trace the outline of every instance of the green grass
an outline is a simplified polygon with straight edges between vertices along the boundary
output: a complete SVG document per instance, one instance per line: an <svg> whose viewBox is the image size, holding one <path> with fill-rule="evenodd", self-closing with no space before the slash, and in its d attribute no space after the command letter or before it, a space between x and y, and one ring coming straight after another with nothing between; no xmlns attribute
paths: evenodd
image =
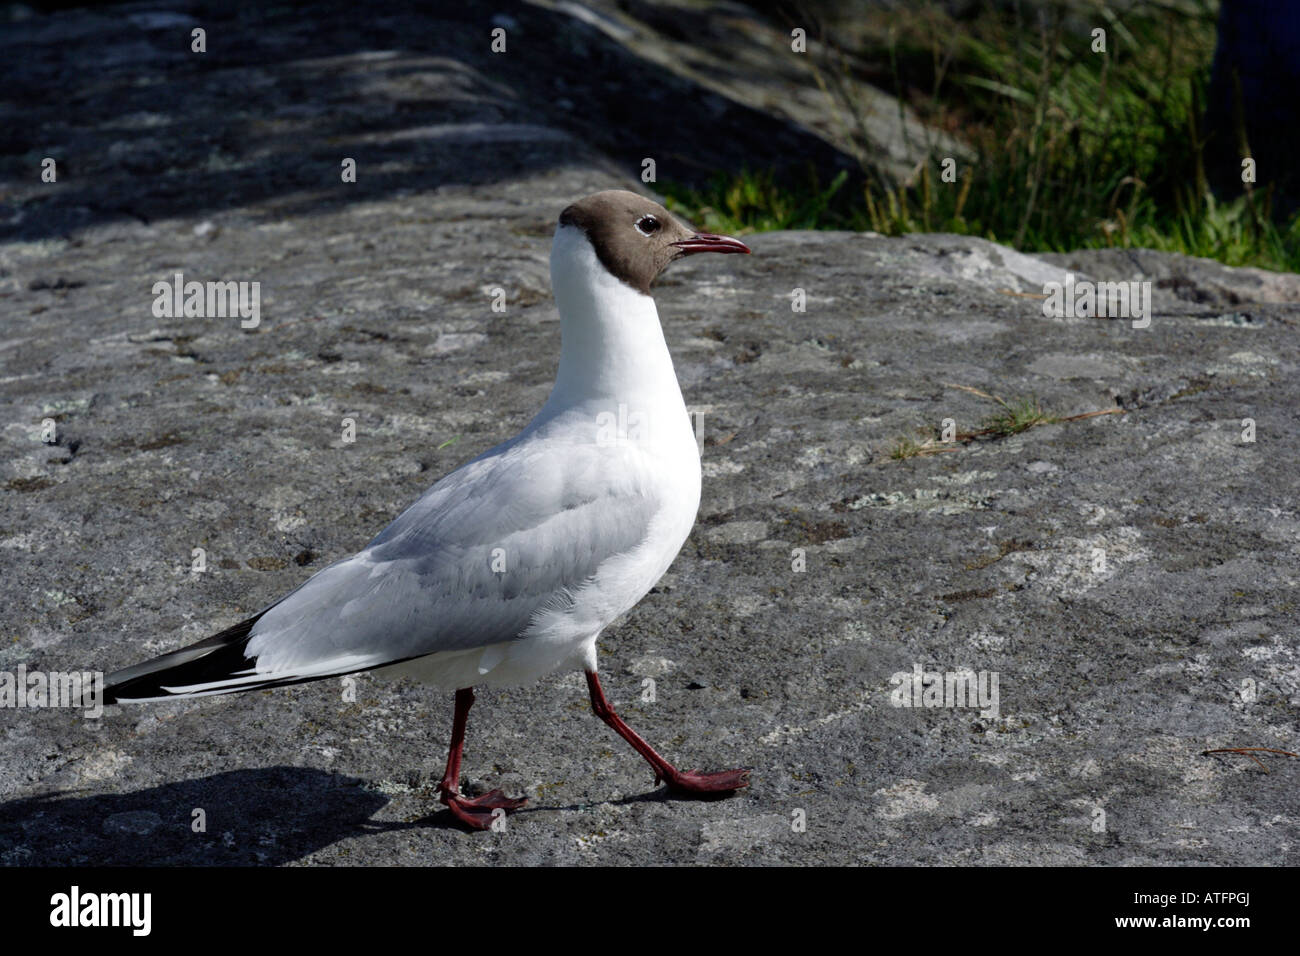
<svg viewBox="0 0 1300 956"><path fill-rule="evenodd" d="M1022 432L1039 425L1052 424L1060 421L1061 417L1046 413L1037 399L1031 396L1017 399L1007 402L998 399L1002 407L1000 411L995 413L984 420L982 428L984 433L997 438L1008 437Z"/></svg>
<svg viewBox="0 0 1300 956"><path fill-rule="evenodd" d="M1003 439L1042 425L1076 422L1103 416L1123 413L1123 409L1117 406L1064 416L1045 411L1039 399L1033 396L1024 396L1005 400L994 394L966 385L945 383L945 387L961 390L996 404L999 410L984 418L978 430L957 432L946 443L934 426L922 425L916 429L917 438L906 436L896 439L889 451L889 457L896 461L953 451L974 441Z"/></svg>
<svg viewBox="0 0 1300 956"><path fill-rule="evenodd" d="M1214 12L1207 3L1188 14L1163 3L1138 4L1122 16L1102 7L1085 17L1068 18L1049 5L1041 21L1017 4L988 4L975 19L955 22L935 3L899 7L864 30L861 48L834 53L816 66L817 78L851 132L862 128L861 105L854 100L850 61L889 64L893 91L933 127L952 131L975 151L974 162L959 162L956 183L941 182L939 154L918 143L931 157L906 184L893 185L865 166L862 187L849 186L846 175L824 184L810 174L800 181L778 183L771 173L755 169L717 178L701 189L661 183L671 207L711 230L742 233L780 229L849 229L895 235L921 231L943 231L980 236L1027 251L1063 251L1091 247L1146 247L1279 270L1300 271L1300 213L1284 224L1270 217L1271 193L1263 184L1231 202L1217 202L1207 188L1201 151L1205 135L1200 123L1215 38ZM1090 35L1078 25L1095 21L1107 29L1107 53L1092 53Z"/></svg>
<svg viewBox="0 0 1300 956"><path fill-rule="evenodd" d="M889 457L894 460L902 460L947 451L952 449L939 447L937 432L932 428L924 426L917 429L917 434L922 440L906 436L897 439L889 452Z"/></svg>
<svg viewBox="0 0 1300 956"><path fill-rule="evenodd" d="M1045 412L1039 400L1031 395L1006 401L994 395L964 386L953 386L997 403L1001 409L985 418L977 431L956 433L952 442L941 442L939 433L931 426L921 426L916 429L917 438L906 436L896 439L889 452L889 457L895 461L956 450L956 446L980 439L1000 439L1021 433L1037 426L1057 423L1068 419Z"/></svg>
<svg viewBox="0 0 1300 956"><path fill-rule="evenodd" d="M835 203L849 177L844 171L823 188L811 172L803 185L791 188L778 184L771 172L744 172L734 177L718 177L705 190L693 190L670 183L662 184L670 211L686 214L703 228L710 231L759 232L794 229L861 228L860 221L844 209L844 203Z"/></svg>

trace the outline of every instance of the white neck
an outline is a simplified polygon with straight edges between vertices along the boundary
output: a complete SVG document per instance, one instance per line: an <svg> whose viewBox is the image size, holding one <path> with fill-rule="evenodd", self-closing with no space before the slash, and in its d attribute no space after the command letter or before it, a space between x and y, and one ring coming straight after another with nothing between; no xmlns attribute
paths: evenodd
<svg viewBox="0 0 1300 956"><path fill-rule="evenodd" d="M553 408L600 400L634 403L655 398L659 403L674 398L681 404L680 391L653 299L617 279L604 268L581 229L561 225L557 230L550 257L553 293L561 318L561 356L555 385L547 405Z"/></svg>

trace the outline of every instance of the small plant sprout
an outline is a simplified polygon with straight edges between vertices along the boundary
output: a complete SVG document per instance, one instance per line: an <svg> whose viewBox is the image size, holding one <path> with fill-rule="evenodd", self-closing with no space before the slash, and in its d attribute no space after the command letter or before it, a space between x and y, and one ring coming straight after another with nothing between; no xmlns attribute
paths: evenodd
<svg viewBox="0 0 1300 956"><path fill-rule="evenodd" d="M993 402L999 406L999 410L984 419L981 428L973 431L956 431L948 425L956 422L950 418L943 419L944 429L940 432L931 426L923 426L917 430L918 438L904 437L895 440L888 457L896 461L946 452L957 451L959 446L983 439L996 440L1019 434L1041 425L1072 422L1105 415L1124 414L1124 410L1116 406L1069 416L1059 416L1046 411L1037 397L1027 396L1005 400L996 395L965 385L945 383L945 387L958 389Z"/></svg>

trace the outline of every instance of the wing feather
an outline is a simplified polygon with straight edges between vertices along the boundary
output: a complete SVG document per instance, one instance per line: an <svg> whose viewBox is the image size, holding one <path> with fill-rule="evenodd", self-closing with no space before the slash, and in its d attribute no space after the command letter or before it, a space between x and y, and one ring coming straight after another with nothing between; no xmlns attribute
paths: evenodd
<svg viewBox="0 0 1300 956"><path fill-rule="evenodd" d="M518 638L541 610L562 606L607 560L641 545L662 503L643 453L633 443L569 443L526 433L466 464L437 483L356 555L325 568L260 616L252 630L247 652L256 659L257 679L280 673L316 672L337 659L355 670L443 651L464 650Z"/></svg>

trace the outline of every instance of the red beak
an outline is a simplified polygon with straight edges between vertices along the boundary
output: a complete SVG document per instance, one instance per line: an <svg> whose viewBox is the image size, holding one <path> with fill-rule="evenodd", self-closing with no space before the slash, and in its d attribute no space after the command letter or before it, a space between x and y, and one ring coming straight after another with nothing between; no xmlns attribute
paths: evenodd
<svg viewBox="0 0 1300 956"><path fill-rule="evenodd" d="M674 242L673 245L681 250L683 255L688 255L705 252L724 253L737 253L750 254L751 250L741 241L731 237L702 233L698 233L687 239Z"/></svg>

